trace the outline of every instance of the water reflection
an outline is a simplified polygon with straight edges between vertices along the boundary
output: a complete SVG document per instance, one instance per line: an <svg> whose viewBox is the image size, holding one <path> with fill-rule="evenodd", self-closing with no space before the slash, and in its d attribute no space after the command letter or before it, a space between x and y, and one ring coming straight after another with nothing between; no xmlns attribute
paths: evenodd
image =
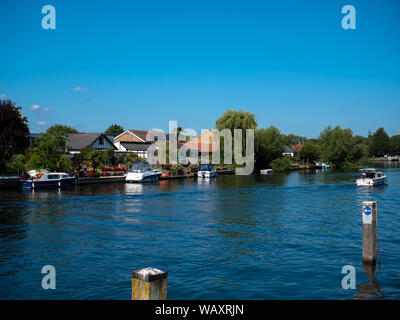
<svg viewBox="0 0 400 320"><path fill-rule="evenodd" d="M384 299L383 293L377 281L375 275L375 271L376 267L377 266L373 265L364 264L363 269L367 276L368 276L369 280L368 282L357 285L358 289L358 291L354 296L355 300L380 300Z"/></svg>
<svg viewBox="0 0 400 320"><path fill-rule="evenodd" d="M379 189L374 188L360 189L353 184L359 171L302 172L276 173L266 176L219 176L210 180L185 179L162 180L156 183L140 184L113 183L98 185L82 185L71 189L28 192L0 191L0 298L40 299L50 297L40 286L40 267L45 264L54 264L61 276L56 298L73 299L129 299L129 273L134 268L150 265L168 270L175 280L168 295L174 299L210 298L257 299L359 299L383 297L380 286L384 289L385 298L399 298L400 292L398 258L399 254L398 235L400 220L396 218L400 203L400 170L387 169L389 186ZM369 277L359 285L357 294L343 290L326 290L339 285L330 267L342 261L359 261L361 245L361 200L378 200L381 217L379 224L384 266L377 282L373 271L366 271ZM237 290L232 290L232 285L244 284ZM190 274L197 274L194 280L189 282ZM107 277L98 281L107 272Z"/></svg>
<svg viewBox="0 0 400 320"><path fill-rule="evenodd" d="M127 183L123 186L125 186L125 190L126 194L131 195L139 195L143 193L144 188L143 184L139 183Z"/></svg>

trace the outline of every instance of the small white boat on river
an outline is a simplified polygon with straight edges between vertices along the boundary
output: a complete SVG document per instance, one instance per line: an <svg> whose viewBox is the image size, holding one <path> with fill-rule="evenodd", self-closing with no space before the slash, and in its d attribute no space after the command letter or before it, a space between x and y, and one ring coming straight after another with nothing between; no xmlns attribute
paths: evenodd
<svg viewBox="0 0 400 320"><path fill-rule="evenodd" d="M67 173L53 172L51 173L46 170L32 170L28 172L29 177L21 181L22 188L27 189L50 188L59 188L68 187L74 185L75 181L75 177L70 177Z"/></svg>
<svg viewBox="0 0 400 320"><path fill-rule="evenodd" d="M218 174L216 170L214 168L210 163L203 163L199 165L198 173L198 177L201 178L209 178L217 176Z"/></svg>
<svg viewBox="0 0 400 320"><path fill-rule="evenodd" d="M385 183L386 177L384 173L380 172L373 168L367 168L363 169L360 169L361 173L362 171L361 178L357 179L356 182L357 186L371 186L384 185Z"/></svg>
<svg viewBox="0 0 400 320"><path fill-rule="evenodd" d="M126 178L126 182L139 182L158 181L162 173L161 171L153 170L150 166L148 162L144 161L140 162L135 162L127 174Z"/></svg>

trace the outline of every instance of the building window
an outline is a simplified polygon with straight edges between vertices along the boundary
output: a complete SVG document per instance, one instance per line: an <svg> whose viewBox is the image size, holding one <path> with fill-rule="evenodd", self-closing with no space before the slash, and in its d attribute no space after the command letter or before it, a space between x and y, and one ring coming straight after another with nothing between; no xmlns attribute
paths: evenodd
<svg viewBox="0 0 400 320"><path fill-rule="evenodd" d="M100 146L104 145L104 139L105 138L101 137L99 139L99 145L102 145Z"/></svg>

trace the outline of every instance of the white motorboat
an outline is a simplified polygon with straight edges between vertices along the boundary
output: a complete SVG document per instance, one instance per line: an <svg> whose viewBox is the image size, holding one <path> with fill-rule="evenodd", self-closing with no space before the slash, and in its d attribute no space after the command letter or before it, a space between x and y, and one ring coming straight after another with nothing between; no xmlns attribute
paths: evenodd
<svg viewBox="0 0 400 320"><path fill-rule="evenodd" d="M386 177L384 173L380 172L373 168L367 168L363 169L360 169L361 173L362 171L361 178L357 179L356 182L357 186L374 186L381 185L385 184Z"/></svg>
<svg viewBox="0 0 400 320"><path fill-rule="evenodd" d="M135 162L127 174L126 178L126 182L139 182L158 181L162 173L161 171L154 170L150 167L149 163L145 161L140 161L142 162Z"/></svg>
<svg viewBox="0 0 400 320"><path fill-rule="evenodd" d="M264 170L260 170L260 174L263 175L268 175L273 173L273 170L271 169L262 169Z"/></svg>
<svg viewBox="0 0 400 320"><path fill-rule="evenodd" d="M67 173L59 172L55 172L51 173L46 170L32 170L28 172L29 177L21 181L22 188L27 189L50 188L54 187L55 188L59 188L68 187L74 185L75 181L75 177L70 177Z"/></svg>
<svg viewBox="0 0 400 320"><path fill-rule="evenodd" d="M319 169L325 170L330 169L330 165L329 164L316 162L316 168Z"/></svg>
<svg viewBox="0 0 400 320"><path fill-rule="evenodd" d="M214 168L210 163L203 163L199 165L198 173L198 177L201 178L209 178L217 176L218 174L216 170Z"/></svg>

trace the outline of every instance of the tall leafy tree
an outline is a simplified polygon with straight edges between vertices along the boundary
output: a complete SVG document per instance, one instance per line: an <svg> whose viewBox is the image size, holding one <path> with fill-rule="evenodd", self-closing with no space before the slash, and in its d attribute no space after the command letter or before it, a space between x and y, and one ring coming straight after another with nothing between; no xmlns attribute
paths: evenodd
<svg viewBox="0 0 400 320"><path fill-rule="evenodd" d="M343 129L339 126L332 128L330 125L321 132L318 140L321 147L321 157L323 161L333 164L337 166L343 166L347 163L355 162L359 160L365 155L363 146L359 139L355 137L353 137L353 133L351 129Z"/></svg>
<svg viewBox="0 0 400 320"><path fill-rule="evenodd" d="M60 124L56 124L48 128L46 132L52 135L57 136L63 136L67 134L71 134L78 133L78 131L72 127Z"/></svg>
<svg viewBox="0 0 400 320"><path fill-rule="evenodd" d="M123 127L117 124L112 124L105 132L106 135L113 135L114 137L117 136L123 132L125 132L124 131Z"/></svg>
<svg viewBox="0 0 400 320"><path fill-rule="evenodd" d="M237 111L231 110L227 110L221 117L217 119L215 127L220 131L224 129L230 129L232 133L232 138L234 133L234 129L242 129L242 150L243 154L245 153L246 139L246 129L257 129L257 122L255 118L255 115L241 110ZM221 137L220 150L221 154L221 158L223 158L223 143ZM232 148L234 148L234 143L232 143Z"/></svg>
<svg viewBox="0 0 400 320"><path fill-rule="evenodd" d="M29 131L27 118L22 116L20 112L21 108L16 106L15 103L10 100L4 100L0 99L0 164L10 160L13 155L16 154L23 153L25 149L29 146Z"/></svg>
<svg viewBox="0 0 400 320"><path fill-rule="evenodd" d="M272 126L268 128L264 128L260 129L255 132L255 166L259 169L268 168L273 160L282 157L283 149L284 145L286 141L285 136L281 134L279 130L275 127Z"/></svg>
<svg viewBox="0 0 400 320"><path fill-rule="evenodd" d="M389 153L390 149L390 139L384 128L383 129L382 127L375 131L375 133L371 136L370 137L370 148L369 150L370 156L381 157Z"/></svg>
<svg viewBox="0 0 400 320"><path fill-rule="evenodd" d="M62 135L47 133L43 133L41 136L35 139L35 144L31 151L27 165L27 169L47 169L51 171L59 171L68 169L71 165L71 161L64 155L65 147L65 139Z"/></svg>
<svg viewBox="0 0 400 320"><path fill-rule="evenodd" d="M300 151L299 152L299 158L304 161L308 163L312 163L319 159L320 157L320 146L316 143L314 141L310 140L311 141L306 141L304 145Z"/></svg>
<svg viewBox="0 0 400 320"><path fill-rule="evenodd" d="M389 149L390 149L389 153L392 155L400 155L400 135L395 135L390 138L390 142Z"/></svg>

